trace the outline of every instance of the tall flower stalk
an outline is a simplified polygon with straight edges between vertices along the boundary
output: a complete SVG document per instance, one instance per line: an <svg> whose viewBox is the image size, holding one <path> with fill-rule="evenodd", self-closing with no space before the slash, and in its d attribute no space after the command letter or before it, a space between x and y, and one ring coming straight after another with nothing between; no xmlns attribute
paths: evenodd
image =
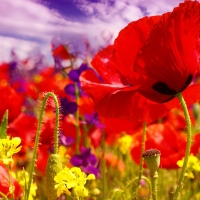
<svg viewBox="0 0 200 200"><path fill-rule="evenodd" d="M54 154L58 154L58 145L59 127L59 106L57 98L55 94L51 92L47 92L45 96L42 105L41 110L39 115L38 124L37 128L36 135L33 152L33 156L30 169L30 176L28 184L27 195L27 199L29 196L32 180L35 164L37 153L37 152L39 141L41 131L42 121L46 104L49 97L52 97L54 101L56 110L56 120L54 136Z"/></svg>
<svg viewBox="0 0 200 200"><path fill-rule="evenodd" d="M184 175L186 171L189 157L190 153L192 138L191 126L191 122L187 106L185 101L181 93L178 93L177 96L181 104L182 108L184 112L187 128L187 144L185 154L183 166L182 168L180 177L178 183L177 188L175 192L173 200L177 200L179 195L182 188L183 183L184 179Z"/></svg>

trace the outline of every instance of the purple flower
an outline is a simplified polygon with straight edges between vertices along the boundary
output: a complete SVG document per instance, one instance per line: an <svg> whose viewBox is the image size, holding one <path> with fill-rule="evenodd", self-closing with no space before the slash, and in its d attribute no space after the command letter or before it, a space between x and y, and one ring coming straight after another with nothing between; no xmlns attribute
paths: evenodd
<svg viewBox="0 0 200 200"><path fill-rule="evenodd" d="M79 82L79 78L82 72L90 68L88 67L87 63L84 63L82 64L81 65L78 69L74 69L70 71L68 75L71 80L75 82Z"/></svg>
<svg viewBox="0 0 200 200"><path fill-rule="evenodd" d="M60 111L63 116L63 119L66 115L70 114L73 114L77 111L78 105L74 102L69 101L67 98L60 98L61 107Z"/></svg>
<svg viewBox="0 0 200 200"><path fill-rule="evenodd" d="M67 146L67 147L71 145L75 142L74 138L69 136L67 137L61 133L60 136L60 143L65 146Z"/></svg>
<svg viewBox="0 0 200 200"><path fill-rule="evenodd" d="M101 128L105 128L105 125L101 124L101 123L98 118L98 114L94 112L95 113L89 114L85 114L84 116L86 123L86 124L95 126L96 127Z"/></svg>
<svg viewBox="0 0 200 200"><path fill-rule="evenodd" d="M93 154L91 154L91 149L89 148L82 147L81 150L81 154L79 155L75 155L70 159L70 163L74 166L79 167L83 170L82 171L88 174L93 174L97 177L101 176L100 175L99 167L98 163L99 164L95 155Z"/></svg>
<svg viewBox="0 0 200 200"><path fill-rule="evenodd" d="M65 92L70 95L74 97L75 95L75 86L72 82L72 84L67 84L64 89Z"/></svg>
<svg viewBox="0 0 200 200"><path fill-rule="evenodd" d="M76 95L75 86L72 82L71 84L66 85L64 89L65 92L73 98L75 99ZM75 83L77 84L78 88L79 96L82 96L83 93L80 86L80 82Z"/></svg>

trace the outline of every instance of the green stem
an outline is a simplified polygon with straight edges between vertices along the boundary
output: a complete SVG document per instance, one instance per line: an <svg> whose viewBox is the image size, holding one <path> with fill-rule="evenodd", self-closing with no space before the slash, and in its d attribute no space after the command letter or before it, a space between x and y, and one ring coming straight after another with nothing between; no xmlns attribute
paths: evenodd
<svg viewBox="0 0 200 200"><path fill-rule="evenodd" d="M80 137L80 133L79 122L79 110L78 108L75 114L76 124L75 123L76 131L76 154L80 153L79 152ZM74 83L75 91L76 98L76 102L78 105L79 95L79 91L77 83Z"/></svg>
<svg viewBox="0 0 200 200"><path fill-rule="evenodd" d="M0 194L5 200L9 200L8 199L5 194L3 194L0 190Z"/></svg>
<svg viewBox="0 0 200 200"><path fill-rule="evenodd" d="M178 93L177 96L181 104L182 108L184 112L187 128L187 145L186 147L184 161L181 173L177 187L176 191L175 192L173 200L177 200L180 192L182 188L183 185L184 175L186 171L189 157L190 153L191 144L192 140L191 123L191 122L189 114L187 107L187 106L183 97L181 93Z"/></svg>
<svg viewBox="0 0 200 200"><path fill-rule="evenodd" d="M102 176L102 199L106 199L106 167L105 154L106 150L105 149L105 134L103 130L102 132L102 139L101 143L102 151L102 166L101 164L102 170L102 174L101 172Z"/></svg>
<svg viewBox="0 0 200 200"><path fill-rule="evenodd" d="M153 200L157 200L157 181L158 175L157 170L151 177L152 192L152 196Z"/></svg>
<svg viewBox="0 0 200 200"><path fill-rule="evenodd" d="M142 155L144 152L145 148L146 134L146 122L144 122L143 125L142 140L141 149L140 164L139 171L138 186L137 190L138 190L140 183L141 178L142 176L142 172L143 160Z"/></svg>
<svg viewBox="0 0 200 200"><path fill-rule="evenodd" d="M85 124L83 124L83 128L84 134L83 135L84 143L84 147L87 148L88 148L88 137L87 133L88 133L87 125ZM85 120L84 116L80 117L82 118L82 121L86 121Z"/></svg>
<svg viewBox="0 0 200 200"><path fill-rule="evenodd" d="M47 101L50 96L54 99L55 106L56 110L56 120L54 136L54 153L57 154L58 152L58 145L59 127L59 107L57 98L55 94L51 92L47 92L45 96L43 101L39 117L38 121L37 132L36 130L36 135L33 152L33 156L30 168L30 176L28 184L27 197L28 200L29 196L32 181L35 164L36 156L37 156L37 152L39 141L40 134L41 130L43 116L46 104Z"/></svg>

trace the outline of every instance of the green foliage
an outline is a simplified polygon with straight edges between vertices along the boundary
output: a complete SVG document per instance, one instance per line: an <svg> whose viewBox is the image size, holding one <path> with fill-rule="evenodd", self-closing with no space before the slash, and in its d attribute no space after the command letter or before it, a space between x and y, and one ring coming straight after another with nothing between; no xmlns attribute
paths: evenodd
<svg viewBox="0 0 200 200"><path fill-rule="evenodd" d="M6 138L6 134L8 125L8 111L7 109L2 119L0 126L0 139L2 139Z"/></svg>

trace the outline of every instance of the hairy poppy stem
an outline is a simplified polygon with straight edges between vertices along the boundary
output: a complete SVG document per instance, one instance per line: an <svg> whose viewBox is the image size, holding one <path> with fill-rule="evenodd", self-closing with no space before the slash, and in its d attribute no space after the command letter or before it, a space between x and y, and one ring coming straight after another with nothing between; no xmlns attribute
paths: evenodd
<svg viewBox="0 0 200 200"><path fill-rule="evenodd" d="M76 150L76 154L80 153L79 152L80 135L79 120L79 110L78 108L75 114L76 123L75 121L76 125L75 123L76 131L76 147L75 145ZM77 83L74 83L75 90L76 102L78 105L79 95L79 91Z"/></svg>
<svg viewBox="0 0 200 200"><path fill-rule="evenodd" d="M173 200L177 200L180 192L182 188L184 179L184 175L186 171L189 157L190 153L192 137L191 126L191 122L187 106L183 97L181 93L178 93L177 96L181 104L182 108L184 112L187 128L187 144L185 154L184 161L180 177L177 187L177 188L174 195Z"/></svg>
<svg viewBox="0 0 200 200"><path fill-rule="evenodd" d="M140 181L142 176L142 172L143 160L142 154L143 154L145 149L146 135L146 122L144 122L143 125L142 139L141 150L140 163L139 172L138 183L137 190L136 191L138 195L139 184L140 186Z"/></svg>
<svg viewBox="0 0 200 200"><path fill-rule="evenodd" d="M56 111L56 120L54 136L54 153L57 154L58 154L58 145L59 127L59 106L57 98L55 94L51 92L47 92L45 96L43 101L39 117L38 121L37 132L36 130L36 135L33 152L33 156L30 168L30 172L29 174L30 176L28 184L27 194L27 198L28 200L32 181L32 180L35 164L37 153L37 152L41 130L42 121L45 108L48 98L51 96L54 100Z"/></svg>

